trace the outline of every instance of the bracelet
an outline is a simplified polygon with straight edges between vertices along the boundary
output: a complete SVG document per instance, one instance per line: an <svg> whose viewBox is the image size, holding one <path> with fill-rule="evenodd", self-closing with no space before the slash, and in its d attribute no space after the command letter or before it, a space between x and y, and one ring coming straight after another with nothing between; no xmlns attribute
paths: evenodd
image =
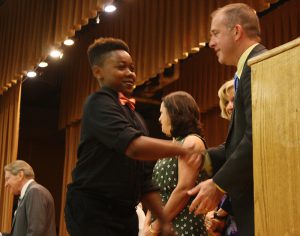
<svg viewBox="0 0 300 236"><path fill-rule="evenodd" d="M152 226L152 222L149 227L149 231L153 234L159 234L159 231L154 230Z"/></svg>

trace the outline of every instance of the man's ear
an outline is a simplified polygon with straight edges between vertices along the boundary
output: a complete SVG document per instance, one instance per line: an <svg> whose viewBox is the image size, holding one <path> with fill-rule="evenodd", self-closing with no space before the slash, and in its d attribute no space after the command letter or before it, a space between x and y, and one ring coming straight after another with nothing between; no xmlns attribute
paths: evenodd
<svg viewBox="0 0 300 236"><path fill-rule="evenodd" d="M94 77L95 77L99 82L102 77L102 71L101 67L97 65L93 65L92 68L92 72Z"/></svg>
<svg viewBox="0 0 300 236"><path fill-rule="evenodd" d="M236 24L238 25L235 25L233 30L234 32L234 36L235 40L237 40L241 38L244 33L244 30L240 24Z"/></svg>
<svg viewBox="0 0 300 236"><path fill-rule="evenodd" d="M24 178L24 171L22 170L20 170L17 175L18 175L19 178L22 179Z"/></svg>

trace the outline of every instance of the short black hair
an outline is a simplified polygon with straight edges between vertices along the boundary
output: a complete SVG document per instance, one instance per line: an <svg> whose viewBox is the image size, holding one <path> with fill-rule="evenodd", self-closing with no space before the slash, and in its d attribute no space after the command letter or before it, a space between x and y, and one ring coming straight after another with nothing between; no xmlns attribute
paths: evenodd
<svg viewBox="0 0 300 236"><path fill-rule="evenodd" d="M96 65L101 65L103 62L106 54L112 51L119 50L123 50L129 53L129 48L128 46L123 40L115 38L107 37L103 37L96 39L93 44L90 45L87 51L89 62L91 66Z"/></svg>

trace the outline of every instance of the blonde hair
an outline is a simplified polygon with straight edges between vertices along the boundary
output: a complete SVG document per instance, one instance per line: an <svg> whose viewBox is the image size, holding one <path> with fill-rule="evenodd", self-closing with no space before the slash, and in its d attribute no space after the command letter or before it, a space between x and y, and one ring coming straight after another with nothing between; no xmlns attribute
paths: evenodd
<svg viewBox="0 0 300 236"><path fill-rule="evenodd" d="M225 119L230 120L230 116L226 111L226 106L229 101L229 97L228 99L229 94L228 94L230 89L234 89L234 80L229 80L222 85L218 91L219 103L219 104L221 111L221 117Z"/></svg>
<svg viewBox="0 0 300 236"><path fill-rule="evenodd" d="M34 176L34 172L32 168L29 164L22 160L17 160L9 164L7 164L4 168L4 170L9 172L14 175L16 175L21 171L23 171L24 172L24 176L28 179L34 179L35 175Z"/></svg>

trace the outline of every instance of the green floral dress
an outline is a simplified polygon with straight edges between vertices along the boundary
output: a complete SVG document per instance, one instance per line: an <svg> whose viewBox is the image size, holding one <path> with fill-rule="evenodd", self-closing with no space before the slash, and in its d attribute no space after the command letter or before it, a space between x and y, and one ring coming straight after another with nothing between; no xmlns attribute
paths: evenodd
<svg viewBox="0 0 300 236"><path fill-rule="evenodd" d="M152 177L153 181L160 189L160 194L164 205L166 204L171 194L177 185L178 179L178 160L177 156L172 158L167 158L158 160L154 168ZM189 212L189 207L193 199L192 197L185 208L174 218L172 222L176 235L183 236L208 236L204 225L204 216L202 215L196 216L192 213ZM206 174L203 170L199 175L199 176L195 185L204 180L208 178ZM179 140L179 142L183 143L184 139Z"/></svg>

